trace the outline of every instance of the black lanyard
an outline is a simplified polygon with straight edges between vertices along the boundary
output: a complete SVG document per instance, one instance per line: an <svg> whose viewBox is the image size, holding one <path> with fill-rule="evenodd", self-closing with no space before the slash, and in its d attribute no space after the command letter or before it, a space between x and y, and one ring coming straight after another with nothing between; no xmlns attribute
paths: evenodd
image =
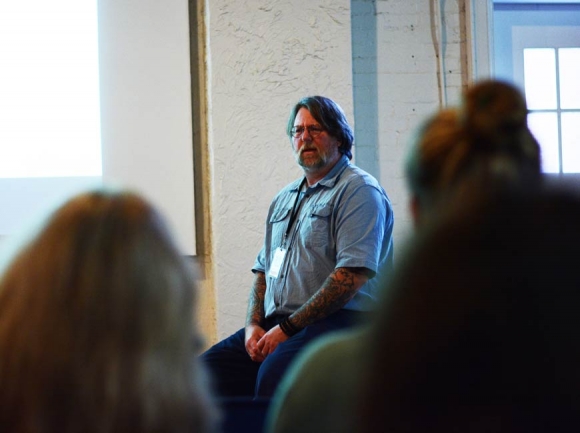
<svg viewBox="0 0 580 433"><path fill-rule="evenodd" d="M301 183L298 189L296 198L295 199L290 216L287 228L282 241L282 246L284 246L287 238L298 215L300 208L302 204L303 200L300 200L301 191L304 186L306 182L306 178L304 178Z"/></svg>

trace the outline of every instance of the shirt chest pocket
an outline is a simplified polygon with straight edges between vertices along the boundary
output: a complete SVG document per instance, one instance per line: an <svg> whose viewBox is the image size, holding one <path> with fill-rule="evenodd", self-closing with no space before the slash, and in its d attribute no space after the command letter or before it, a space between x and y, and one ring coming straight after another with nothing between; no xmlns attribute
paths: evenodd
<svg viewBox="0 0 580 433"><path fill-rule="evenodd" d="M320 246L331 247L334 243L331 234L331 226L332 206L330 205L323 206L311 209L304 219L302 229L302 233L304 237L304 242L307 247L322 247Z"/></svg>
<svg viewBox="0 0 580 433"><path fill-rule="evenodd" d="M274 210L270 218L269 223L271 227L272 239L273 243L281 246L283 238L288 226L289 220L290 208L280 208Z"/></svg>

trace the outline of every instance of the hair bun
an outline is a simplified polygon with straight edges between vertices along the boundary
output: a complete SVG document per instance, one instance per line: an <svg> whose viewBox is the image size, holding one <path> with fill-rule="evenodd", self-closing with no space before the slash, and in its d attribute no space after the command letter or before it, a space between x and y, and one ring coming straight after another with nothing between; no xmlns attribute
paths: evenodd
<svg viewBox="0 0 580 433"><path fill-rule="evenodd" d="M495 148L511 141L505 138L527 130L527 110L525 98L519 90L512 85L499 81L484 81L476 85L467 91L464 102L465 127L468 135L474 138L476 143L483 141L482 145Z"/></svg>

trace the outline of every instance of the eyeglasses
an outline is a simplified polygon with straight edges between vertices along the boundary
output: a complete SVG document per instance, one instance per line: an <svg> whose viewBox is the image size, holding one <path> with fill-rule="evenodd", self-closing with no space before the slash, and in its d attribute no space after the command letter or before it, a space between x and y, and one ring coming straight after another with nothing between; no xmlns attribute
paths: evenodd
<svg viewBox="0 0 580 433"><path fill-rule="evenodd" d="M291 129L291 133L294 138L301 138L305 130L308 130L309 135L314 138L321 134L321 133L325 131L321 126L315 125L310 125L305 127L303 126L295 126Z"/></svg>

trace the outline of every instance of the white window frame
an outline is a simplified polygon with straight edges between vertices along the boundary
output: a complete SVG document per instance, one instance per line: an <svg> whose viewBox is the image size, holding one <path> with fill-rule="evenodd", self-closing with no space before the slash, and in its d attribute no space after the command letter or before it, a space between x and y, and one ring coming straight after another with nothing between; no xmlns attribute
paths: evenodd
<svg viewBox="0 0 580 433"><path fill-rule="evenodd" d="M580 0L471 0L467 4L468 8L470 31L472 44L471 45L470 58L468 64L469 69L468 74L472 82L473 81L494 77L493 62L494 45L493 38L493 9L494 3L533 3L544 4L548 3L563 4L580 4ZM550 175L550 177L557 176L563 177L570 180L574 183L580 182L580 174L574 173L560 174Z"/></svg>

